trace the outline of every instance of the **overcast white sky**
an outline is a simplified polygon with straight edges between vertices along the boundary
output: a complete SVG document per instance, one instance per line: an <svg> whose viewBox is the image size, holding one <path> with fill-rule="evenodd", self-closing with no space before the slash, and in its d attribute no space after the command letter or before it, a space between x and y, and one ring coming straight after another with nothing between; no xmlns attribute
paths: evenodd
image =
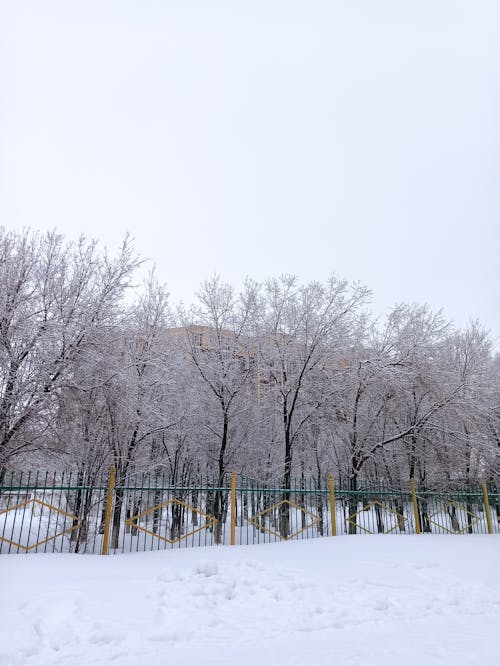
<svg viewBox="0 0 500 666"><path fill-rule="evenodd" d="M304 279L324 279L333 270L374 290L373 309L380 314L397 301L428 302L461 324L476 317L500 336L500 2L496 0L302 0L216 0L88 0L76 1L0 0L0 222L8 227L57 228L68 236L90 235L115 248L128 229L140 253L154 260L174 299L190 300L199 282L217 270L231 283L292 271Z"/></svg>

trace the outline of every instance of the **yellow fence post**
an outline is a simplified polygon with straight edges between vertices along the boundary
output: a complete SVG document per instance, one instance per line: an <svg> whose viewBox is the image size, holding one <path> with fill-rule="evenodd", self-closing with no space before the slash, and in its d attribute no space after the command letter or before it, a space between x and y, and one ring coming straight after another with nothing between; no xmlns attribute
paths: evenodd
<svg viewBox="0 0 500 666"><path fill-rule="evenodd" d="M421 532L420 519L416 492L415 483L413 477L410 481L410 486L412 498L414 517L416 534L420 534Z"/></svg>
<svg viewBox="0 0 500 666"><path fill-rule="evenodd" d="M102 550L101 555L108 555L108 550L109 536L111 520L113 500L113 496L115 484L116 471L115 468L111 468L109 476L108 485L104 527Z"/></svg>
<svg viewBox="0 0 500 666"><path fill-rule="evenodd" d="M237 472L233 471L231 477L231 503L230 526L230 545L234 546L236 542L235 538L236 520L236 473Z"/></svg>
<svg viewBox="0 0 500 666"><path fill-rule="evenodd" d="M482 486L484 505L485 512L487 525L488 535L493 533L492 525L490 507L487 486L483 481Z"/></svg>
<svg viewBox="0 0 500 666"><path fill-rule="evenodd" d="M331 522L331 536L337 536L336 525L335 497L334 484L334 480L333 475L330 475L328 479L329 489L330 512Z"/></svg>

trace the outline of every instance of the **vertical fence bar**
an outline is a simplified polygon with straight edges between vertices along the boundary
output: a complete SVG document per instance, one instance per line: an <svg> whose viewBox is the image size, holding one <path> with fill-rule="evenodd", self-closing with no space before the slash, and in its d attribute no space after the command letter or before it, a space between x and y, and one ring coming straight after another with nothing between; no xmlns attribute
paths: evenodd
<svg viewBox="0 0 500 666"><path fill-rule="evenodd" d="M416 534L421 534L420 518L419 514L418 503L416 493L415 482L413 478L410 481L410 487L412 498L415 526Z"/></svg>
<svg viewBox="0 0 500 666"><path fill-rule="evenodd" d="M108 547L110 527L112 510L116 471L115 468L111 468L109 476L108 485L106 506L105 515L105 519L102 548L102 555L108 555Z"/></svg>
<svg viewBox="0 0 500 666"><path fill-rule="evenodd" d="M487 486L485 482L482 483L482 488L484 504L488 534L492 534L493 533L490 508Z"/></svg>
<svg viewBox="0 0 500 666"><path fill-rule="evenodd" d="M334 480L333 475L330 475L328 479L329 491L330 512L331 526L331 536L337 536L336 523L335 497Z"/></svg>
<svg viewBox="0 0 500 666"><path fill-rule="evenodd" d="M230 530L230 545L234 546L236 542L235 538L236 524L236 473L237 472L233 471L231 477L231 499Z"/></svg>

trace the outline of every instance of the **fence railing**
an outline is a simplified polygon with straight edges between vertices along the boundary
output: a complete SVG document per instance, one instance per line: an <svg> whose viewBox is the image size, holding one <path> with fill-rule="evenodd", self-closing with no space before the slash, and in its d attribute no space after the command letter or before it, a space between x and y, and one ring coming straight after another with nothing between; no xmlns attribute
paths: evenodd
<svg viewBox="0 0 500 666"><path fill-rule="evenodd" d="M333 476L322 482L312 479L294 479L288 488L275 483L257 482L234 474L219 484L202 478L195 483L177 486L154 474L134 474L119 482L113 469L109 474L87 478L81 473L11 473L5 475L0 489L0 553L40 552L119 553L214 545L254 544L350 534L435 534L500 533L500 494L498 484L481 484L476 488L425 487L410 480L407 488L395 488L380 484L355 489L335 488Z"/></svg>

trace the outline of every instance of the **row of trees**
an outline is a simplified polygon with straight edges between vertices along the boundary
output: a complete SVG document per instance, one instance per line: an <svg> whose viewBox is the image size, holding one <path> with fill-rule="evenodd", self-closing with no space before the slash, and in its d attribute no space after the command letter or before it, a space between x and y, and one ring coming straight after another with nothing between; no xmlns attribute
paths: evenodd
<svg viewBox="0 0 500 666"><path fill-rule="evenodd" d="M423 483L459 483L498 478L500 462L500 361L486 332L476 322L459 331L426 306L398 304L381 323L366 313L369 291L333 276L325 283L301 284L295 276L283 276L258 283L248 279L239 293L216 276L202 284L192 307L174 306L163 287L152 276L131 306L123 298L139 262L128 239L112 259L87 240L67 244L58 234L15 233L0 230L0 468L63 466L78 469L86 483L113 465L117 470L118 486L136 469L167 473L172 483L182 484L208 474L221 485L230 468L254 478L279 481L288 489L292 475L314 476L321 487L328 472L354 491L361 483L380 480L396 485L412 477ZM215 516L224 511L222 493L215 498ZM119 494L115 506L118 517L121 511Z"/></svg>

